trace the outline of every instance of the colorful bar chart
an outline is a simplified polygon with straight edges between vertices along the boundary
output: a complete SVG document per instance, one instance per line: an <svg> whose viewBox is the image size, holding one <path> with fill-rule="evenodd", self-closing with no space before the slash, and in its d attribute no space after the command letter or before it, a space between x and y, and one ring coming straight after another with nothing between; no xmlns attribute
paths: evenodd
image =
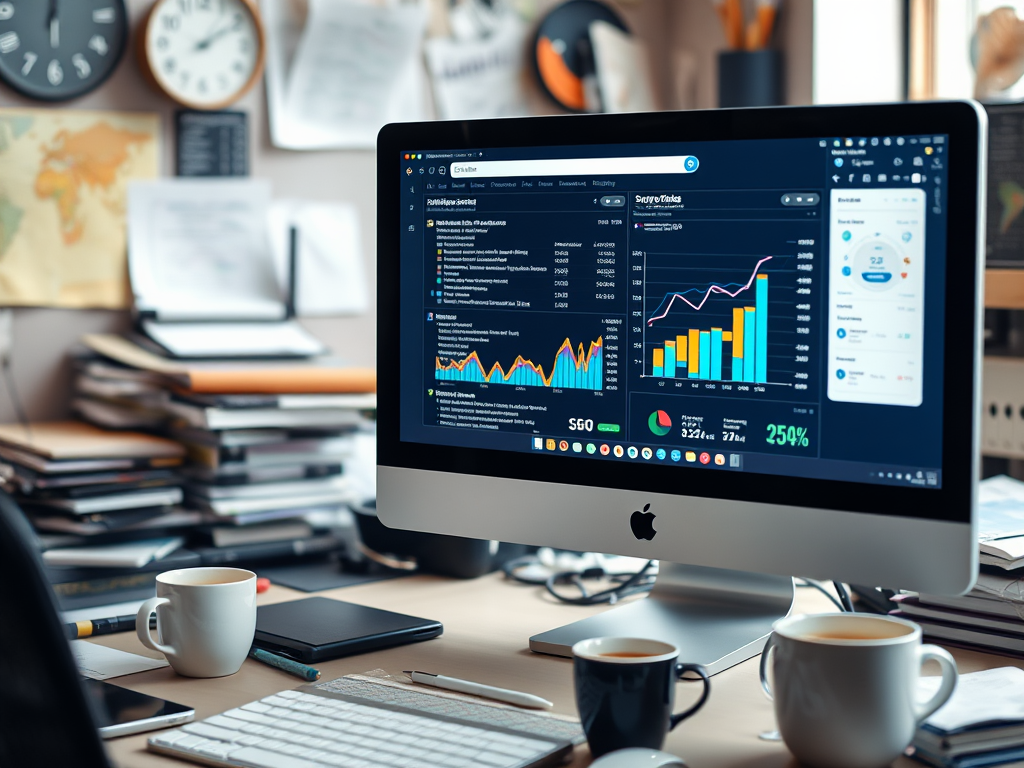
<svg viewBox="0 0 1024 768"><path fill-rule="evenodd" d="M545 374L543 367L519 355L507 371L497 362L487 371L476 351L460 361L452 359L445 363L439 357L435 359L435 380L513 385L520 386L542 386L567 389L603 390L603 341L601 337L591 343L585 354L582 342L575 351L570 339L566 338L557 352L549 374ZM656 357L660 371L659 375L664 375L664 349L658 349Z"/></svg>
<svg viewBox="0 0 1024 768"><path fill-rule="evenodd" d="M767 383L768 341L768 274L756 274L754 281L754 306L741 306L732 308L732 328L689 329L686 335L678 335L673 339L666 339L653 349L652 375L656 377L763 383Z"/></svg>

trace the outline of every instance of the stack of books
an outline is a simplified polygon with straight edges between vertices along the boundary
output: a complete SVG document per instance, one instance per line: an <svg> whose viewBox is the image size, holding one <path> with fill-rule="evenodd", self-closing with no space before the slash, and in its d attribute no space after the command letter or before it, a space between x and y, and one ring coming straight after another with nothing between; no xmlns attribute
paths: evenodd
<svg viewBox="0 0 1024 768"><path fill-rule="evenodd" d="M174 470L183 463L185 448L172 440L136 432L109 432L81 422L69 421L0 426L0 475L5 486L30 519L44 548L43 560L60 595L100 591L101 582L111 582L111 589L126 570L144 568L174 553L186 542L183 533L200 522L200 515L182 510L183 493L179 476Z"/></svg>
<svg viewBox="0 0 1024 768"><path fill-rule="evenodd" d="M952 597L927 594L907 593L892 596L895 609L890 614L912 620L921 625L925 638L950 645L1012 655L1024 655L1024 571L1020 570L1024 557L1024 483L1001 475L981 482L979 497L979 544L981 568L975 587L967 595Z"/></svg>
<svg viewBox="0 0 1024 768"><path fill-rule="evenodd" d="M353 500L343 469L357 432L372 430L376 404L374 371L353 369L325 359L277 361L184 361L169 359L126 337L89 335L83 341L89 352L78 360L75 407L82 416L104 427L118 428L148 420L148 428L176 441L187 453L178 474L184 490L183 508L201 515L204 525L197 530L189 545L239 551L233 562L300 554L321 554L338 548L338 539L307 521L328 520Z"/></svg>
<svg viewBox="0 0 1024 768"><path fill-rule="evenodd" d="M890 615L909 619L919 624L926 639L963 648L1024 656L1024 597L1019 577L988 573L981 573L975 586L968 594L954 597L909 593L893 596L892 601L897 605Z"/></svg>
<svg viewBox="0 0 1024 768"><path fill-rule="evenodd" d="M173 395L168 402L168 410L177 417L169 433L187 449L188 461L181 473L185 479L186 506L203 512L211 522L246 524L294 517L342 507L351 500L342 468L352 448L354 432L365 427L364 414L376 407L374 394L253 396L249 395Z"/></svg>
<svg viewBox="0 0 1024 768"><path fill-rule="evenodd" d="M1024 760L1024 671L1013 666L960 675L956 690L950 700L918 728L913 742L914 758L938 768L983 768ZM920 682L923 695L931 695L937 690L939 678L923 678Z"/></svg>

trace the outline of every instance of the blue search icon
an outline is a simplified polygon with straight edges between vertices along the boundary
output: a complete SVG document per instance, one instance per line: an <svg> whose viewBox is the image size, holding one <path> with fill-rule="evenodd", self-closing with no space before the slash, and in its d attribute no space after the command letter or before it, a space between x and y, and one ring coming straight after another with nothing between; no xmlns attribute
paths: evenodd
<svg viewBox="0 0 1024 768"><path fill-rule="evenodd" d="M684 162L684 166L687 172L692 172L698 168L699 162L697 158L692 156L688 156Z"/></svg>

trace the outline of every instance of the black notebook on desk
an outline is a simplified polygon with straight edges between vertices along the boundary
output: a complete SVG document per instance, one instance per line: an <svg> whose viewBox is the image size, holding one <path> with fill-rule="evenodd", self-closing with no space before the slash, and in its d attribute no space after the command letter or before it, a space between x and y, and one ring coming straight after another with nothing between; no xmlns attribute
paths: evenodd
<svg viewBox="0 0 1024 768"><path fill-rule="evenodd" d="M304 662L318 662L433 638L442 634L443 625L439 622L321 597L314 597L301 600L258 607L254 646Z"/></svg>

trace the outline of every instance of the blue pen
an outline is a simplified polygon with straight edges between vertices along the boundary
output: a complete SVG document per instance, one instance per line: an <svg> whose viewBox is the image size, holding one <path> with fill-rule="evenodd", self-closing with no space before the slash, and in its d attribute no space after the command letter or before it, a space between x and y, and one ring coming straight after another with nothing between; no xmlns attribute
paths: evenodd
<svg viewBox="0 0 1024 768"><path fill-rule="evenodd" d="M297 661L280 656L258 648L252 648L249 653L249 657L303 679L310 683L319 679L321 675L320 671Z"/></svg>

